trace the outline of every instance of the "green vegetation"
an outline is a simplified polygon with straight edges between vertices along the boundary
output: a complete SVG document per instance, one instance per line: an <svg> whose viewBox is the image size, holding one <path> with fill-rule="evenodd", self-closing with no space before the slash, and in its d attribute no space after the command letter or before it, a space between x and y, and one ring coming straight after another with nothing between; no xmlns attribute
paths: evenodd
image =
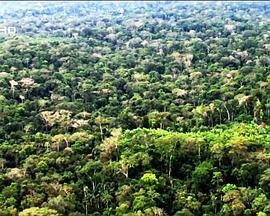
<svg viewBox="0 0 270 216"><path fill-rule="evenodd" d="M3 35L0 39L0 216L141 216L200 216L254 216L270 215L270 46L269 16L270 8L268 3L210 2L120 2L116 3L102 2L36 2L30 3L11 2L1 6L0 25L17 27L16 36Z"/></svg>

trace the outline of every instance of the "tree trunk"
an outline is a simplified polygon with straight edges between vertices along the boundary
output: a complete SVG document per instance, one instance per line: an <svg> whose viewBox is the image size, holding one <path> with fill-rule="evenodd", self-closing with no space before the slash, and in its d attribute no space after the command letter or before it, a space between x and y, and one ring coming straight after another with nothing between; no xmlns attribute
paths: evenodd
<svg viewBox="0 0 270 216"><path fill-rule="evenodd" d="M227 118L229 122L231 118L230 116L230 113L226 105L227 104L223 104L224 107L227 113Z"/></svg>
<svg viewBox="0 0 270 216"><path fill-rule="evenodd" d="M103 130L101 124L99 124L100 131L101 137L102 142L104 140L103 137Z"/></svg>
<svg viewBox="0 0 270 216"><path fill-rule="evenodd" d="M65 138L64 138L66 145L66 147L69 147L69 143L67 139Z"/></svg>
<svg viewBox="0 0 270 216"><path fill-rule="evenodd" d="M171 177L172 165L172 155L171 153L169 160L169 169L168 173L169 179Z"/></svg>

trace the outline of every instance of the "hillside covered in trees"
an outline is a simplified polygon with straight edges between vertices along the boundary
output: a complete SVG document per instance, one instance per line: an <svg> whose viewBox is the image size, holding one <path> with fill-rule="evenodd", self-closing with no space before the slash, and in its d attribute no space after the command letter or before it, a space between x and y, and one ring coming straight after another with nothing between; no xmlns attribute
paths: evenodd
<svg viewBox="0 0 270 216"><path fill-rule="evenodd" d="M270 4L265 2L114 2L1 2L0 9L0 216L205 216L270 216L270 8ZM10 27L17 29L14 36L2 30Z"/></svg>

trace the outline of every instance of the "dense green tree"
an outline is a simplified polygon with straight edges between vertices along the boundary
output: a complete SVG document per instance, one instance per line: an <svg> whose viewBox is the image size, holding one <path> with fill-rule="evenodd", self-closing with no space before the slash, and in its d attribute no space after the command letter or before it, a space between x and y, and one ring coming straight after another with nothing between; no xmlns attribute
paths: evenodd
<svg viewBox="0 0 270 216"><path fill-rule="evenodd" d="M3 24L16 27L16 35L1 34L0 39L0 215L6 216L43 215L75 216L90 215L162 216L169 215L247 215L270 215L269 193L270 173L269 168L270 76L269 5L264 2L215 2L199 4L192 2L167 2L81 2L77 3L53 2L44 3L4 2L0 19Z"/></svg>

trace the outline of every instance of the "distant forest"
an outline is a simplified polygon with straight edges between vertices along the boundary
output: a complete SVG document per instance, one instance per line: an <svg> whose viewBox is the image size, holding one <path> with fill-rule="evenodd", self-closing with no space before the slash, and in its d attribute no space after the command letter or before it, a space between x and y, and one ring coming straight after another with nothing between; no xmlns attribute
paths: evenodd
<svg viewBox="0 0 270 216"><path fill-rule="evenodd" d="M0 2L0 216L243 216L270 216L270 17L270 3L266 2L122 2ZM9 28L17 30L12 35Z"/></svg>

